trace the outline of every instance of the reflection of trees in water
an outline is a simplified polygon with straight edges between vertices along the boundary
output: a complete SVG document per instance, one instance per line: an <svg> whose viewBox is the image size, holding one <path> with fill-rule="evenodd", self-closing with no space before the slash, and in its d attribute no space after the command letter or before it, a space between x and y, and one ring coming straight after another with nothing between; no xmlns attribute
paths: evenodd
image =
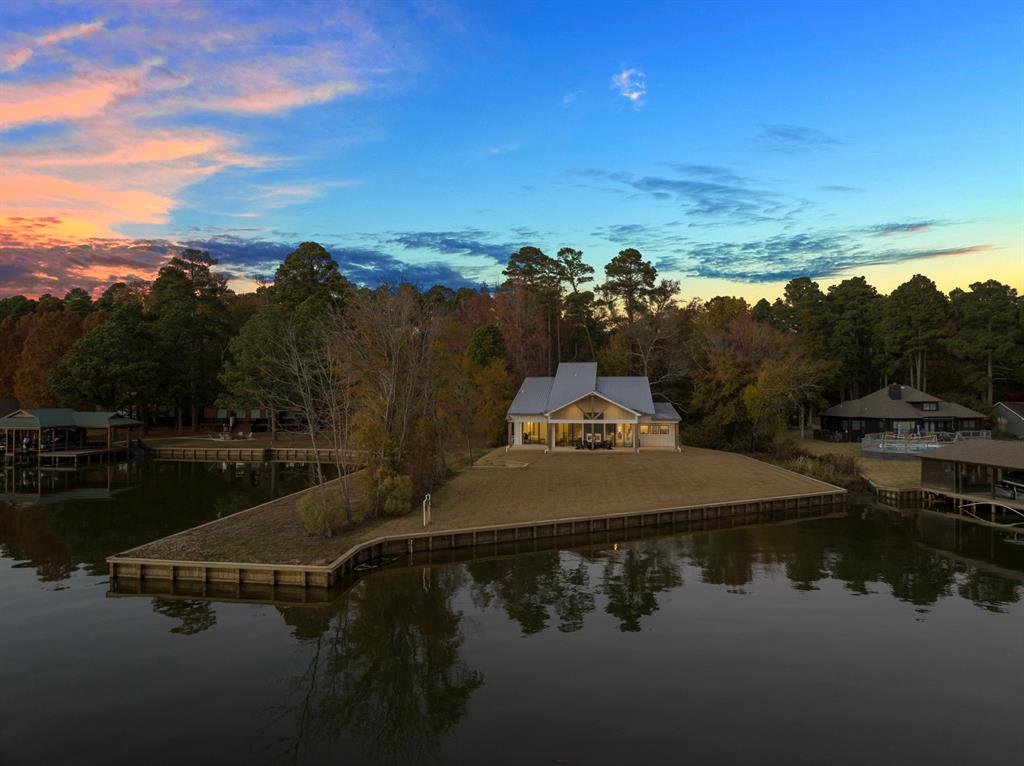
<svg viewBox="0 0 1024 766"><path fill-rule="evenodd" d="M62 580L70 577L77 563L59 537L53 533L50 523L50 508L20 508L0 503L0 556L27 562L34 568L39 579L45 582Z"/></svg>
<svg viewBox="0 0 1024 766"><path fill-rule="evenodd" d="M553 611L558 620L558 630L565 632L572 632L582 629L585 615L594 610L594 597L590 585L590 573L587 563L576 555L551 551L511 559L499 559L474 561L465 565L473 581L472 594L474 603L480 608L495 604L500 605L511 619L518 622L525 636L546 630Z"/></svg>
<svg viewBox="0 0 1024 766"><path fill-rule="evenodd" d="M70 495L62 499L59 492L48 496L49 504L23 506L0 502L0 555L29 562L43 581L67 579L81 563L90 575L102 576L107 573L106 557L126 549L264 502L274 495L285 494L308 485L310 467L301 465L134 461L127 464L103 464L64 475L70 489L87 489L105 486L108 469L117 473L118 493L104 499L84 499Z"/></svg>
<svg viewBox="0 0 1024 766"><path fill-rule="evenodd" d="M657 594L682 585L681 563L682 543L677 537L659 540L634 542L619 550L607 554L601 578L601 591L607 599L606 612L620 620L620 631L633 632L641 630L641 618L653 614L659 607Z"/></svg>
<svg viewBox="0 0 1024 766"><path fill-rule="evenodd" d="M413 577L408 569L380 572L360 582L334 604L327 608L293 607L281 609L296 638L310 649L309 662L301 674L291 680L291 703L268 711L272 731L286 726L288 737L275 740L274 759L293 763L344 737L358 741L374 763L422 763L438 761L441 736L463 718L469 697L484 682L480 673L467 666L459 653L462 644L461 613L453 611L452 597L465 582L465 570L454 566L424 571L423 577Z"/></svg>
<svg viewBox="0 0 1024 766"><path fill-rule="evenodd" d="M216 613L210 602L195 600L174 599L155 597L152 601L153 611L181 622L169 630L171 634L194 635L210 628L216 624Z"/></svg>

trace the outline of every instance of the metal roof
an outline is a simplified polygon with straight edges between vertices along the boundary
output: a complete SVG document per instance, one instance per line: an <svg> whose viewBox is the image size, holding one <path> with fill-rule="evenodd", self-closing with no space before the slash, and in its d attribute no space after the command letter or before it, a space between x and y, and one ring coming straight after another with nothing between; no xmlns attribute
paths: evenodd
<svg viewBox="0 0 1024 766"><path fill-rule="evenodd" d="M652 399L648 378L641 376L620 376L598 377L596 363L560 363L555 377L526 377L508 411L508 415L541 415L552 412L576 401L589 394L596 394L628 409L646 416L656 416L660 413ZM661 412L669 419L679 420L679 416L671 405L665 404L671 411L662 407Z"/></svg>
<svg viewBox="0 0 1024 766"><path fill-rule="evenodd" d="M992 407L1002 407L1008 410L1022 419L1024 419L1024 402L1016 401L1011 402L998 402Z"/></svg>
<svg viewBox="0 0 1024 766"><path fill-rule="evenodd" d="M597 392L603 396L636 412L644 414L655 414L655 406L652 399L649 381L646 377L638 376L628 377L597 377Z"/></svg>
<svg viewBox="0 0 1024 766"><path fill-rule="evenodd" d="M0 428L19 429L81 428L104 428L142 425L141 421L128 418L113 412L81 412L70 409L54 408L50 409L20 409L4 417L0 417Z"/></svg>
<svg viewBox="0 0 1024 766"><path fill-rule="evenodd" d="M546 412L552 386L555 379L551 377L526 377L524 381L508 410L508 415L519 415L542 414Z"/></svg>
<svg viewBox="0 0 1024 766"><path fill-rule="evenodd" d="M822 415L830 417L911 420L955 417L960 418L984 418L982 414L956 403L943 401L909 386L900 386L900 399L890 398L888 386L858 399L843 402L828 409ZM937 409L925 411L913 404L922 402L937 402Z"/></svg>
<svg viewBox="0 0 1024 766"><path fill-rule="evenodd" d="M1001 467L1011 469L1024 470L1024 441L1018 440L986 439L972 439L936 449L918 453L921 458Z"/></svg>
<svg viewBox="0 0 1024 766"><path fill-rule="evenodd" d="M597 391L597 364L593 362L585 363L560 363L556 373L545 412L549 412L571 403L590 393Z"/></svg>

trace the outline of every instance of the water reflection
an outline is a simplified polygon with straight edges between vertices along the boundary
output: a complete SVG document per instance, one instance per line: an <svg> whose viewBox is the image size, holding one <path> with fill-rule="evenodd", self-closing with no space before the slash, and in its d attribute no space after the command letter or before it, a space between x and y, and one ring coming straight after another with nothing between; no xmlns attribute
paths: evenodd
<svg viewBox="0 0 1024 766"><path fill-rule="evenodd" d="M689 761L709 763L749 762L767 740L798 762L861 763L886 761L881 748L910 738L928 762L1010 763L1022 673L1005 659L1023 626L1024 546L1004 532L933 515L856 507L849 514L686 534L636 530L637 539L579 538L569 547L537 541L538 551L512 556L495 549L426 555L372 573L337 591L160 582L119 588L106 599L104 556L156 536L256 502L306 477L244 468L170 464L148 467L137 487L104 501L72 500L45 506L0 505L0 552L14 568L0 571L0 597L10 629L0 632L0 683L8 692L0 748L11 763L68 761L128 763L142 751L180 762L363 763L631 763L638 740L653 762L676 762L684 740ZM72 684L89 691L89 706L48 706ZM958 721L987 726L976 742L961 737ZM173 727L153 727L154 708L174 710ZM38 580L62 582L60 594L40 590ZM877 739L860 736L865 709ZM108 752L116 740L125 752Z"/></svg>
<svg viewBox="0 0 1024 766"><path fill-rule="evenodd" d="M459 653L463 643L462 613L453 608L453 599L466 583L466 573L459 567L425 569L412 577L408 571L383 572L360 582L328 610L311 607L292 607L280 609L296 640L307 648L309 659L301 674L291 679L289 703L266 710L266 731L290 730L288 737L279 735L258 750L271 753L271 760L290 763L315 754L325 743L341 739L354 740L369 761L377 763L439 763L441 737L463 718L470 695L483 684L483 675L470 667Z"/></svg>
<svg viewBox="0 0 1024 766"><path fill-rule="evenodd" d="M237 511L309 485L311 466L270 463L240 463L156 462L139 460L116 464L97 464L74 471L54 471L20 467L5 470L7 492L0 495L0 556L16 560L36 570L40 579L49 582L66 579L82 565L90 575L106 574L105 557L125 549Z"/></svg>

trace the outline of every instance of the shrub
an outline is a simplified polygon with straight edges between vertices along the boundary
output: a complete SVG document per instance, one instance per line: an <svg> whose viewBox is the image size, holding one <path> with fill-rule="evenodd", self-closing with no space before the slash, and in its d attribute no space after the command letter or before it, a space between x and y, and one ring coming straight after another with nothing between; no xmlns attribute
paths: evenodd
<svg viewBox="0 0 1024 766"><path fill-rule="evenodd" d="M377 472L367 486L367 497L368 505L376 515L400 515L405 513L410 509L412 497L412 482L409 476L396 474L381 470Z"/></svg>
<svg viewBox="0 0 1024 766"><path fill-rule="evenodd" d="M319 489L307 493L299 499L297 507L298 513L308 534L326 537L331 537L344 526L346 515L346 501L344 495L339 492Z"/></svg>

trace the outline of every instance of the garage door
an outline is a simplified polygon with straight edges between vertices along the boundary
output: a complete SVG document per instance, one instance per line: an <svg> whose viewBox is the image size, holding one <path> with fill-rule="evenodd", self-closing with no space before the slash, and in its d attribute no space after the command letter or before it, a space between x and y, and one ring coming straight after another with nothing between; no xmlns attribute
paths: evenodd
<svg viewBox="0 0 1024 766"><path fill-rule="evenodd" d="M671 447L675 446L674 424L670 423L661 424L655 423L650 424L640 424L640 447Z"/></svg>

